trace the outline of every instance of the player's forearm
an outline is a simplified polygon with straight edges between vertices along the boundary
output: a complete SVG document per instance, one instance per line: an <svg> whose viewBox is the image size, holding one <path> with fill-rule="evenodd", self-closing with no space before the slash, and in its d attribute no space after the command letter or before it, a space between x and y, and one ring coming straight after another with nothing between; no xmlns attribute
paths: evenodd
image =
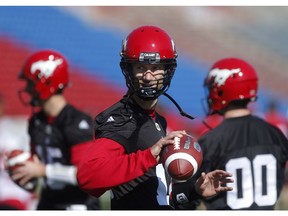
<svg viewBox="0 0 288 216"><path fill-rule="evenodd" d="M117 157L110 158L99 158L94 160L90 160L83 163L78 168L78 172L77 176L78 182L81 188L85 190L89 190L105 188L111 188L118 185L128 182L142 175L150 169L148 168L154 167L157 163L157 162L151 153L150 149L143 151L139 151L136 153L121 155Z"/></svg>

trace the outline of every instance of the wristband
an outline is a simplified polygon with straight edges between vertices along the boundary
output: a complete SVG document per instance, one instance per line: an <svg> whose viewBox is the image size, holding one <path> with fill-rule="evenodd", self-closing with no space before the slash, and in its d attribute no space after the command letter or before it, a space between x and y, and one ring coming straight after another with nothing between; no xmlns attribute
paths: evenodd
<svg viewBox="0 0 288 216"><path fill-rule="evenodd" d="M47 164L45 169L46 173L46 177L49 179L59 181L70 184L74 185L78 185L77 184L76 174L77 170L75 166L65 166L57 164Z"/></svg>

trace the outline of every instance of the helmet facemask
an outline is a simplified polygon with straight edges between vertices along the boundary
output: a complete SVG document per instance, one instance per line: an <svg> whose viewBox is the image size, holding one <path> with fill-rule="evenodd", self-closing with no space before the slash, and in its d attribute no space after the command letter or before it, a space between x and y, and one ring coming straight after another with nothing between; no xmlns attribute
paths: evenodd
<svg viewBox="0 0 288 216"><path fill-rule="evenodd" d="M144 100L152 100L157 98L162 94L168 90L176 68L176 61L173 63L168 62L168 61L159 63L151 61L151 59L141 62L130 61L124 60L122 59L121 63L120 64L122 71L122 72L125 77L127 86L130 94L135 94L139 97ZM145 86L146 80L142 78L136 77L134 75L132 67L133 63L142 64L147 64L154 65L158 64L163 65L165 66L164 73L163 77L149 82L149 86Z"/></svg>
<svg viewBox="0 0 288 216"><path fill-rule="evenodd" d="M28 106L30 105L34 107L40 106L41 104L40 94L35 89L35 83L31 80L23 78L22 79L26 81L26 87L18 91L18 96L21 102L24 106Z"/></svg>

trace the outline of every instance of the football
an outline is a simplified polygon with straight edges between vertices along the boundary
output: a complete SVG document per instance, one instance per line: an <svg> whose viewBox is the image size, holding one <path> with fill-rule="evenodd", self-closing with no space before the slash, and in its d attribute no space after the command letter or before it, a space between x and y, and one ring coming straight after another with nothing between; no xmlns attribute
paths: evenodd
<svg viewBox="0 0 288 216"><path fill-rule="evenodd" d="M172 178L178 181L185 181L191 178L198 170L202 163L203 156L202 154L202 150L200 146L191 135L187 134L181 138L175 137L174 140L174 144L165 146L162 151L160 160L164 167L164 168Z"/></svg>
<svg viewBox="0 0 288 216"><path fill-rule="evenodd" d="M7 169L9 173L10 177L11 176L14 170L18 168L18 167L22 165L20 164L28 160L34 161L33 160L33 159L30 153L30 152L25 151L18 149L17 150L13 150L7 154ZM17 185L26 190L31 192L34 191L37 185L37 179L33 179L25 184L26 185L20 185L18 181L14 181Z"/></svg>

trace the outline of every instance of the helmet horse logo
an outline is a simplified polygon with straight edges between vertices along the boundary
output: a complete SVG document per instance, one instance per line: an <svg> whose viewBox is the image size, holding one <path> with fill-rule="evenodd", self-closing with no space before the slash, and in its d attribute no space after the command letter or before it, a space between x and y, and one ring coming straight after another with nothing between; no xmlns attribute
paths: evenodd
<svg viewBox="0 0 288 216"><path fill-rule="evenodd" d="M224 69L214 68L214 69L210 71L209 75L209 79L213 77L215 78L214 81L214 83L216 83L218 87L225 84L226 80L233 74L235 74L241 72L240 68L234 69L228 70L230 69Z"/></svg>
<svg viewBox="0 0 288 216"><path fill-rule="evenodd" d="M57 59L55 60L51 59L46 61L42 60L35 62L31 65L31 72L33 75L36 71L40 71L39 75L38 75L40 79L43 75L46 78L50 77L54 72L58 65L62 64L63 60L61 59Z"/></svg>

